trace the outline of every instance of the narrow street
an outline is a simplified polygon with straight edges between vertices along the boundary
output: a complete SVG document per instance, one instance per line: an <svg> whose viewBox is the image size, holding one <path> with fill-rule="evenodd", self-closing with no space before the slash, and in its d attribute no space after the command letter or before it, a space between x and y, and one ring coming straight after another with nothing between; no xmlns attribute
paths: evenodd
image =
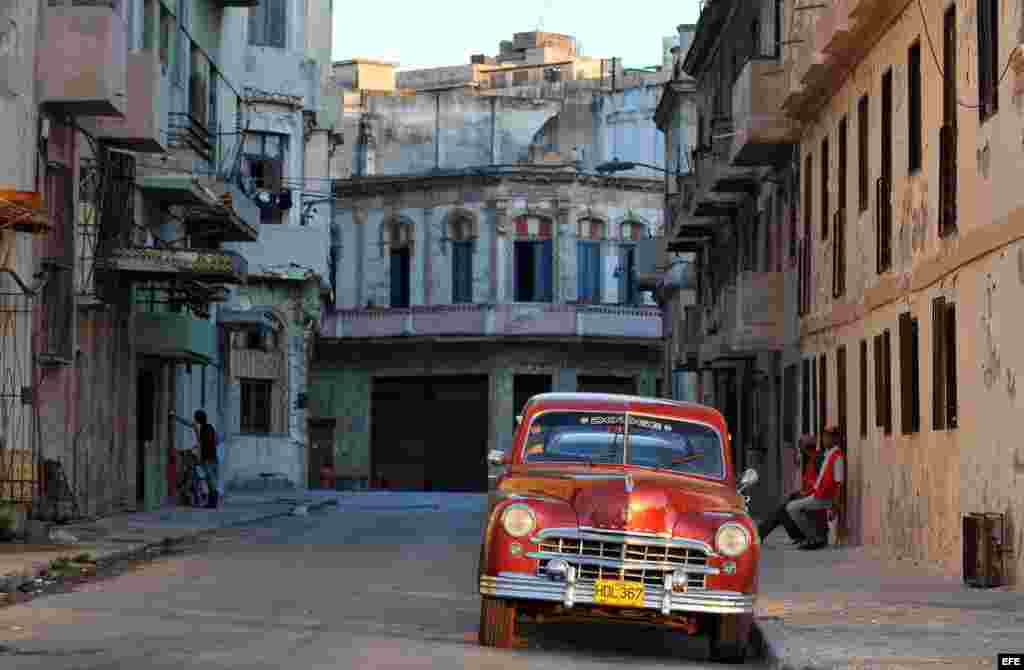
<svg viewBox="0 0 1024 670"><path fill-rule="evenodd" d="M526 631L527 648L510 651L486 649L477 646L478 599L474 582L484 501L483 494L388 494L378 506L371 500L316 512L307 517L289 517L226 532L195 552L157 561L135 571L67 593L0 610L0 667L21 669L254 668L566 668L678 668L729 667L705 663L706 643L657 632L603 627L554 626Z"/></svg>

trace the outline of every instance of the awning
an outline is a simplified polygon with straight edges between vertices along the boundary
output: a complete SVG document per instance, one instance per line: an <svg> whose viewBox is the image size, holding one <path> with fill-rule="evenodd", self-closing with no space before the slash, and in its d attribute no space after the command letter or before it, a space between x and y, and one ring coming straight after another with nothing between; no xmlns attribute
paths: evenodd
<svg viewBox="0 0 1024 670"><path fill-rule="evenodd" d="M267 306L258 306L247 310L237 309L222 309L218 311L217 318L218 324L224 326L244 326L255 327L255 326L274 329L276 325L276 320L272 315L272 308Z"/></svg>
<svg viewBox="0 0 1024 670"><path fill-rule="evenodd" d="M250 223L238 214L235 207L236 198L245 198L241 193L222 182L212 182L209 187L192 175L182 174L167 175L149 175L136 178L136 184L145 197L165 205L176 205L184 208L183 218L186 226L193 228L203 228L225 241L236 241L249 242L258 240L258 229L254 222Z"/></svg>
<svg viewBox="0 0 1024 670"><path fill-rule="evenodd" d="M21 232L27 232L35 234L47 232L51 227L41 193L0 189L0 229L11 229Z"/></svg>

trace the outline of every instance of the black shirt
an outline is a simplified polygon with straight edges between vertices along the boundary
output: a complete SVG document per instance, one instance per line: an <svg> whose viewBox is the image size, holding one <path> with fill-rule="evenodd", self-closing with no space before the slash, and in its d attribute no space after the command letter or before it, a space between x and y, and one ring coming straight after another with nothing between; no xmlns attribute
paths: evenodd
<svg viewBox="0 0 1024 670"><path fill-rule="evenodd" d="M200 428L199 434L200 436L200 456L203 461L217 461L216 444L216 433L214 428L209 424L203 424Z"/></svg>

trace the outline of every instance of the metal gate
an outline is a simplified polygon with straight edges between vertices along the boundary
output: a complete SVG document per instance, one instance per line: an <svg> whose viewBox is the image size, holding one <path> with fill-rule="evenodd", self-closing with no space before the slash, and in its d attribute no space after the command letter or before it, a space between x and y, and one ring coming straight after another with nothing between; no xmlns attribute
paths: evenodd
<svg viewBox="0 0 1024 670"><path fill-rule="evenodd" d="M38 425L33 400L33 374L32 327L34 294L18 275L8 268L0 268L0 502L31 504L38 498L40 480L36 454Z"/></svg>

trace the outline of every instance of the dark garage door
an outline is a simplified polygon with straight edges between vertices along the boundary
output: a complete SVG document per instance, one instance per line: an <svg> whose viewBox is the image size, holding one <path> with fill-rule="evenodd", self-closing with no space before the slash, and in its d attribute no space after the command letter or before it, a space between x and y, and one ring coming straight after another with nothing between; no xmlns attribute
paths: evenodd
<svg viewBox="0 0 1024 670"><path fill-rule="evenodd" d="M636 383L634 378L630 377L606 376L597 376L579 375L577 382L577 387L580 392L603 393L631 395L636 395Z"/></svg>
<svg viewBox="0 0 1024 670"><path fill-rule="evenodd" d="M374 480L379 487L400 490L487 491L487 472L486 455L488 432L488 381L486 376L435 376L403 378L374 378L372 401L372 464Z"/></svg>

